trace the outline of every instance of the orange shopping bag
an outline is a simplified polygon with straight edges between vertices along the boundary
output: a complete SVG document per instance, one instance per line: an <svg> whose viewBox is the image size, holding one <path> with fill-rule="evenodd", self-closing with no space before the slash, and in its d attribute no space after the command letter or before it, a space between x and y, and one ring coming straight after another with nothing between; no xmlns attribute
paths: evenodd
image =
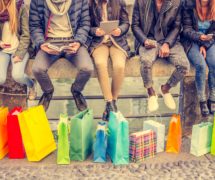
<svg viewBox="0 0 215 180"><path fill-rule="evenodd" d="M173 115L171 119L169 129L167 141L166 148L166 152L179 153L181 148L182 138L182 130L181 126L180 115Z"/></svg>
<svg viewBox="0 0 215 180"><path fill-rule="evenodd" d="M2 159L8 152L8 141L7 126L7 116L9 111L8 108L4 107L0 107L0 159Z"/></svg>

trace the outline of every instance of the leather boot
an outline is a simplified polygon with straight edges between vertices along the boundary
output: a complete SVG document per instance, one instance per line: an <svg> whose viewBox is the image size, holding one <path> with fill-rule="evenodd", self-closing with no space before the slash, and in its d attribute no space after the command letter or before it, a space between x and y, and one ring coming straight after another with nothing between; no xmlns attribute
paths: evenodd
<svg viewBox="0 0 215 180"><path fill-rule="evenodd" d="M209 111L208 106L206 101L202 102L200 102L200 107L201 113L203 117L207 117L209 115Z"/></svg>
<svg viewBox="0 0 215 180"><path fill-rule="evenodd" d="M83 110L87 109L87 103L84 97L80 91L76 91L72 85L71 90L71 92L75 101L77 107L79 111L85 111Z"/></svg>
<svg viewBox="0 0 215 180"><path fill-rule="evenodd" d="M47 111L49 107L49 105L53 95L53 92L49 92L51 93L43 93L43 94L40 99L38 105L43 105L45 111Z"/></svg>

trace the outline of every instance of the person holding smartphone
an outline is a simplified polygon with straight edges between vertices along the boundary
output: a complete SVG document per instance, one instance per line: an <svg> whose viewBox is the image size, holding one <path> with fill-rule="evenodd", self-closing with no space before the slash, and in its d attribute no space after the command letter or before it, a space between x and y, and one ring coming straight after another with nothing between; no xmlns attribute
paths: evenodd
<svg viewBox="0 0 215 180"><path fill-rule="evenodd" d="M91 25L90 35L92 36L92 42L89 49L94 61L95 67L97 71L98 78L100 85L102 91L106 102L106 106L103 115L103 120L108 121L110 111L117 111L117 100L124 77L124 75L126 60L129 55L130 50L127 42L126 35L128 31L130 26L128 16L126 9L126 5L124 0L89 0L90 7ZM100 22L105 21L113 21L118 20L120 25L109 33L105 33L104 29L100 28ZM113 69L112 78L112 83L110 83L108 71L109 58L111 60Z"/></svg>
<svg viewBox="0 0 215 180"><path fill-rule="evenodd" d="M29 55L28 50L30 43L30 39L28 21L28 11L27 7L23 4L23 0L1 0L0 3L0 83L1 85L5 83L7 74L7 70L11 61L12 64L12 76L15 81L19 83L27 85L29 89L28 94L28 98L31 100L35 99L36 97L35 81L28 77L25 73L25 68L27 63L29 59Z"/></svg>
<svg viewBox="0 0 215 180"><path fill-rule="evenodd" d="M198 99L200 103L200 107L202 116L208 116L210 113L213 114L215 113L215 37L214 39L215 31L215 0L186 0L184 5L183 12L183 37L182 41L186 52L191 63L195 67L196 71L196 84ZM208 79L209 91L209 96L208 101L205 90L206 82L206 69L207 65L209 69Z"/></svg>
<svg viewBox="0 0 215 180"><path fill-rule="evenodd" d="M163 96L164 102L168 108L173 110L176 109L176 105L174 99L169 91L170 89L178 84L189 70L189 62L182 46L179 41L179 36L181 29L181 0L135 0L132 21L132 30L136 39L135 44L136 53L140 55L141 67L141 72L145 88L147 89L148 95L148 111L152 112L156 111L159 107L158 101L158 97L153 87L152 74L152 68L154 61L160 58L164 59L175 66L175 69L168 81L159 88L160 93Z"/></svg>
<svg viewBox="0 0 215 180"><path fill-rule="evenodd" d="M90 21L88 0L31 0L30 9L30 32L32 40L36 44L37 53L32 71L35 77L38 81L43 91L43 94L39 101L39 105L43 105L46 111L48 109L54 90L53 85L47 72L52 65L61 58L65 58L75 66L77 67L79 71L73 84L71 87L71 92L75 101L78 110L83 111L88 107L84 97L81 92L90 78L93 71L93 63L86 47L86 44L90 28ZM56 50L61 47L66 46L66 49L62 50Z"/></svg>

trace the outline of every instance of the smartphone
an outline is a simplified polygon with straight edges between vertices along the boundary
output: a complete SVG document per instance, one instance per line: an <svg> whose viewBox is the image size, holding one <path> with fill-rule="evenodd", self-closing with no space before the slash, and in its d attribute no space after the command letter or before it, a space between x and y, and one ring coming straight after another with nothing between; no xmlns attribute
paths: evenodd
<svg viewBox="0 0 215 180"><path fill-rule="evenodd" d="M210 38L214 38L215 35L213 34L208 34L206 35Z"/></svg>

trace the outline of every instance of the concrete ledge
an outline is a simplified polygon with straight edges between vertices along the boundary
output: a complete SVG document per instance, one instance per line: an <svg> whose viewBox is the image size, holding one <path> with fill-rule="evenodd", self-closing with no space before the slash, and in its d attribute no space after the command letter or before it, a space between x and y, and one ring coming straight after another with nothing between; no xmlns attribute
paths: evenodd
<svg viewBox="0 0 215 180"><path fill-rule="evenodd" d="M50 77L55 79L60 78L73 78L76 76L77 70L71 63L64 59L61 59L58 61L50 68L49 73ZM157 61L156 61L153 67L153 76L155 77L159 77L170 76L170 75L174 70L175 69L173 65L169 64L167 61L160 59ZM139 77L140 75L140 66L139 57L135 57L127 61L125 75L127 77ZM34 60L30 60L26 69L27 73L28 74L32 76L32 67ZM187 76L194 76L195 72L193 67ZM109 70L109 74L111 74L112 69L110 63ZM96 77L96 72L94 72L93 77Z"/></svg>

